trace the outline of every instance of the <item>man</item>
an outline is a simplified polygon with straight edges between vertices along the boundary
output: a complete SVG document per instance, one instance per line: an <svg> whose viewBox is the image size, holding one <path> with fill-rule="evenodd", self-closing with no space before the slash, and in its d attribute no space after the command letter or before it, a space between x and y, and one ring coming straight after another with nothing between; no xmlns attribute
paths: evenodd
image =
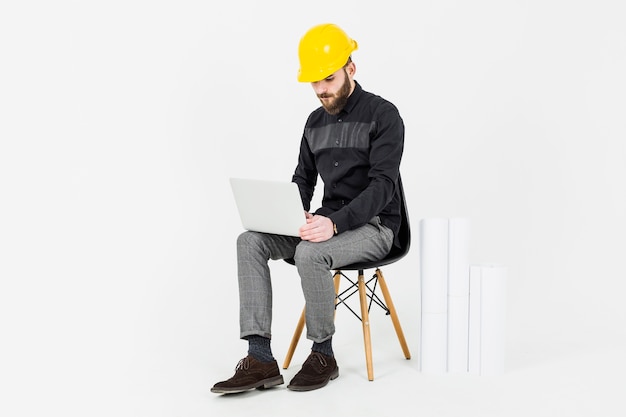
<svg viewBox="0 0 626 417"><path fill-rule="evenodd" d="M395 106L382 98L364 91L354 79L356 68L351 56L358 44L335 24L322 24L312 27L302 38L299 45L300 69L298 75L299 82L310 82L322 106L310 114L304 128L298 161L292 180L297 183L306 212L306 223L300 229L300 237L294 237L246 231L237 240L238 272L240 299L240 337L248 341L248 355L237 363L234 377L216 384L210 391L217 393L235 393L257 388L267 388L285 383L270 347L271 335L272 293L268 260L293 258L300 278L306 304L307 338L313 341L311 353L286 388L296 391L307 391L323 387L340 375L333 350L335 294L331 270L356 262L382 259L397 242L396 237L401 219L398 180L404 141L404 124ZM319 173L324 183L322 206L313 213L308 213Z"/></svg>

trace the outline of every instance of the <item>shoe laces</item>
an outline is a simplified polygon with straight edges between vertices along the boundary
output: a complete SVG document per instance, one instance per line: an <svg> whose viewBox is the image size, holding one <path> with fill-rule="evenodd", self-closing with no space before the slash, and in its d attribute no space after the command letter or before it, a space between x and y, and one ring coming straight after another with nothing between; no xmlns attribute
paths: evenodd
<svg viewBox="0 0 626 417"><path fill-rule="evenodd" d="M305 362L305 363L309 362L312 366L313 364L314 358L324 367L328 366L325 356L318 352L312 351L312 352L309 356Z"/></svg>
<svg viewBox="0 0 626 417"><path fill-rule="evenodd" d="M242 370L248 370L249 368L249 359L247 356L243 358L236 364L235 371Z"/></svg>

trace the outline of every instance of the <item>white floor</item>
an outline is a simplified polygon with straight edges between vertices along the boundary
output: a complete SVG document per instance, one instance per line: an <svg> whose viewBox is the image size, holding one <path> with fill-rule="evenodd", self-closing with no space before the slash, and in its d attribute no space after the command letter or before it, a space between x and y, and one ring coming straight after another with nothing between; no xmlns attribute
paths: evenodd
<svg viewBox="0 0 626 417"><path fill-rule="evenodd" d="M429 375L419 372L419 279L414 277L415 253L405 260L384 270L413 357L409 360L404 359L390 320L380 309L373 309L370 316L374 359L374 381L367 380L360 322L345 309L338 310L334 348L341 376L322 389L304 393L291 392L283 385L272 389L227 396L213 394L208 390L215 382L230 377L238 360L245 355L247 344L238 339L236 280L223 278L234 274L232 259L224 262L231 270L206 269L210 272L200 278L184 268L167 280L132 284L127 281L82 284L78 280L62 288L52 281L48 290L28 288L23 280L17 288L29 296L6 306L0 348L0 415L9 417L58 415L67 416L133 416L161 417L250 416L316 416L323 415L380 416L406 415L429 416L623 417L626 413L625 401L626 349L624 306L618 303L593 304L603 289L599 284L578 295L569 290L567 298L556 292L544 299L518 275L512 272L508 295L506 373L495 378L463 374ZM281 365L302 305L298 279L293 278L293 267L277 263L272 266L275 277L273 352ZM282 371L286 382L297 372L311 345L302 337L289 369ZM609 301L620 296L605 295Z"/></svg>
<svg viewBox="0 0 626 417"><path fill-rule="evenodd" d="M170 309L163 303L160 314L154 307L129 311L134 302L119 306L117 314L114 305L83 305L91 315L84 321L71 310L48 317L41 307L32 317L22 316L15 329L21 339L3 340L0 414L7 417L44 415L185 417L206 416L309 416L328 415L373 416L406 415L431 416L529 416L536 417L575 416L622 417L626 414L625 402L626 346L622 331L614 325L623 321L620 315L607 319L603 326L572 322L550 329L550 315L524 313L512 299L508 323L507 371L503 376L487 377L463 374L427 375L419 371L419 320L416 281L393 281L399 270L388 267L386 275L412 355L410 360L404 359L389 318L377 308L371 312L375 380L367 381L360 322L345 309L339 310L334 345L341 376L322 389L304 393L290 392L284 385L268 390L225 396L209 393L214 382L230 377L238 360L245 355L246 344L237 338L236 300L232 282L219 292L198 294L206 303L182 303L181 297L194 297L189 288L164 294L164 299L173 302ZM273 351L281 365L301 306L297 281L282 280L280 294L275 300ZM282 372L286 382L297 372L310 347L310 342L302 338L290 367ZM35 326L42 325L31 333L23 321ZM110 309L99 318L95 313L105 307ZM290 298L281 296L290 292L295 295ZM134 322L125 319L134 315Z"/></svg>
<svg viewBox="0 0 626 417"><path fill-rule="evenodd" d="M404 359L388 318L383 316L372 319L374 346L374 363L375 380L370 383L367 379L360 333L350 331L348 335L336 336L340 341L335 348L340 368L340 377L323 389L307 393L294 393L282 387L263 392L259 391L233 396L213 396L199 392L194 395L188 392L180 401L188 403L181 415L201 415L203 411L213 410L217 415L242 416L264 415L271 416L305 415L313 416L332 412L336 415L363 416L406 415L431 416L547 416L626 416L626 406L623 400L625 385L623 378L626 373L626 346L623 342L610 346L594 346L590 344L560 345L553 339L540 343L528 343L512 340L508 351L507 372L500 377L487 377L464 374L426 375L419 371L418 345L415 332L408 331L413 357L410 361ZM214 365L211 376L231 375L231 363ZM283 373L286 381L298 370L300 361L294 360L293 365ZM303 356L310 343L303 342L297 354ZM167 400L173 414L178 406ZM357 331L360 325L356 321L354 325Z"/></svg>
<svg viewBox="0 0 626 417"><path fill-rule="evenodd" d="M625 385L623 379L626 374L626 346L623 342L610 346L595 346L583 343L567 345L557 342L557 338L537 343L526 343L512 339L508 353L507 371L504 376L490 377L466 375L424 375L419 370L417 335L405 322L413 356L411 360L404 359L388 318L382 315L372 318L375 381L367 381L359 322L345 313L345 318L337 319L342 331L336 338L335 349L341 376L322 389L306 393L291 392L283 385L272 389L227 396L211 394L208 390L213 383L232 374L234 366L244 347L242 343L228 344L223 357L208 358L196 368L174 369L165 365L162 374L130 375L142 383L133 387L113 411L118 415L153 416L293 416L341 415L358 416L415 415L422 416L531 416L535 417L576 416L625 416L626 408L623 399ZM291 367L283 372L286 382L294 375L307 352L310 343L302 340ZM281 364L287 340L282 340L282 345L273 349Z"/></svg>

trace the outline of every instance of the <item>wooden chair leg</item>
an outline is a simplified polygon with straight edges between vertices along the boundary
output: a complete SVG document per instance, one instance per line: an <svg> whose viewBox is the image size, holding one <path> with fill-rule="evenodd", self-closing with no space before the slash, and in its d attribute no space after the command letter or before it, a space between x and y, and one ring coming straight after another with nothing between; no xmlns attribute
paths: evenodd
<svg viewBox="0 0 626 417"><path fill-rule="evenodd" d="M358 287L360 300L361 314L361 318L363 330L367 372L369 381L373 381L374 377L373 370L373 365L371 343L370 323L369 320L368 306L366 288L363 271L359 271L358 282Z"/></svg>
<svg viewBox="0 0 626 417"><path fill-rule="evenodd" d="M337 270L334 275L334 279L335 299L335 306L337 305L338 301L337 296L339 293L340 284L341 276L341 271ZM335 310L335 318L336 316L336 308Z"/></svg>
<svg viewBox="0 0 626 417"><path fill-rule="evenodd" d="M392 322L405 357L406 359L410 359L411 357L406 340L404 335L392 300L385 280L381 270L377 269L376 273L385 302L389 310Z"/></svg>
<svg viewBox="0 0 626 417"><path fill-rule="evenodd" d="M305 324L306 307L303 309L295 330L283 364L283 369L287 369L289 366L298 343L300 338ZM335 294L338 294L339 290L341 275L340 271L336 271L333 278L334 282ZM335 299L335 304L337 303L337 299ZM336 310L335 313L336 316Z"/></svg>
<svg viewBox="0 0 626 417"><path fill-rule="evenodd" d="M306 306L302 311L301 315L295 330L289 347L283 364L283 369L287 369L289 366L294 353L302 333L305 324L305 320Z"/></svg>

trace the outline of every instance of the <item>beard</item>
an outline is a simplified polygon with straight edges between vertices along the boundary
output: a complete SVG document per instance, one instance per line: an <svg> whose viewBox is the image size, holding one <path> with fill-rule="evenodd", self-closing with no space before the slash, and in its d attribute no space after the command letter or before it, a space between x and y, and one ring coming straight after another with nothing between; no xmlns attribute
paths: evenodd
<svg viewBox="0 0 626 417"><path fill-rule="evenodd" d="M345 78L343 83L339 90L334 94L322 94L318 96L322 105L328 114L335 115L339 113L345 106L347 102L350 92L350 85L349 78L344 68L344 74ZM330 101L325 102L322 98L330 98Z"/></svg>

